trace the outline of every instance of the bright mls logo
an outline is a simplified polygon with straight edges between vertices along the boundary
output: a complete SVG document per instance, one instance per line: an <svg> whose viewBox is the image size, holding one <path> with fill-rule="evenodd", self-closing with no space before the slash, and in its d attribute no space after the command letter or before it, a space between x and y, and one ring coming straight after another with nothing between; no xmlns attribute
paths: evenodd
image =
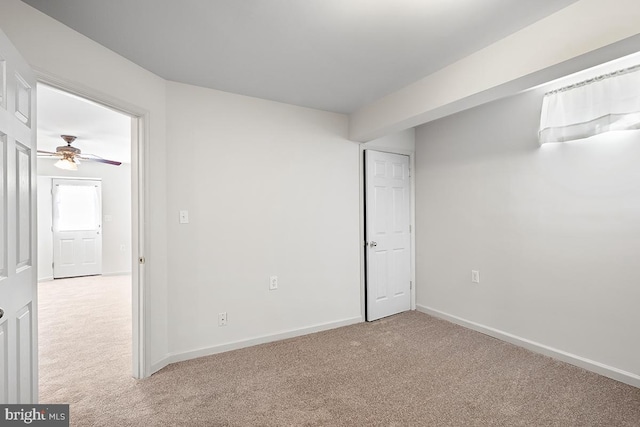
<svg viewBox="0 0 640 427"><path fill-rule="evenodd" d="M0 426L20 426L31 425L29 426L56 427L69 426L69 405L62 404L50 405L27 405L12 404L8 405L0 405Z"/></svg>

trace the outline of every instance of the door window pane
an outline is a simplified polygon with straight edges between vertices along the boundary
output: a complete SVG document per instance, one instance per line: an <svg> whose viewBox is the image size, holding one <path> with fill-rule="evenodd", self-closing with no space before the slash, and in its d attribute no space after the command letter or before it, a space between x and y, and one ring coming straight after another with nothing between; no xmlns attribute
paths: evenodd
<svg viewBox="0 0 640 427"><path fill-rule="evenodd" d="M53 208L57 210L57 231L73 231L94 230L99 227L99 219L101 214L99 210L100 203L99 202L98 187L84 185L80 186L74 185L66 185L60 184L57 188L55 204Z"/></svg>

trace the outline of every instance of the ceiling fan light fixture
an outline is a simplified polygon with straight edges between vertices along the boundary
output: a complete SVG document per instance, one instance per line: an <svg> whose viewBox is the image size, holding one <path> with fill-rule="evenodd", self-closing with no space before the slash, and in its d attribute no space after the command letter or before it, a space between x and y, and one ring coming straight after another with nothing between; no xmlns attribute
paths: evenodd
<svg viewBox="0 0 640 427"><path fill-rule="evenodd" d="M95 162L118 166L122 164L122 162L105 159L99 156L91 154L83 155L80 149L71 146L71 143L76 140L76 136L64 135L60 135L68 145L57 147L55 152L53 152L42 150L37 150L38 154L38 157L52 157L60 159L53 165L64 170L70 170L75 171L81 163L79 159Z"/></svg>
<svg viewBox="0 0 640 427"><path fill-rule="evenodd" d="M77 171L78 167L75 161L72 159L66 157L57 161L54 165L56 167L65 170Z"/></svg>

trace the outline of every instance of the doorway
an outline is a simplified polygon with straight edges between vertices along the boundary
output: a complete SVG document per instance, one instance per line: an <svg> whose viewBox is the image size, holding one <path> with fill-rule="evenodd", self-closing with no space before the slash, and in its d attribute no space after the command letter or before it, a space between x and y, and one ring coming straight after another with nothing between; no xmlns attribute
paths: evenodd
<svg viewBox="0 0 640 427"><path fill-rule="evenodd" d="M61 304L54 299L60 294L64 299L64 289L81 289L87 298L77 304L94 304L93 311L117 310L128 315L127 327L127 335L127 359L124 364L123 374L139 378L143 376L141 336L140 275L137 259L140 230L138 226L142 206L138 202L143 196L139 178L142 174L139 142L141 135L142 119L60 88L59 84L38 83L38 149L52 153L66 143L59 136L71 134L77 136L72 146L82 150L82 158L74 171L54 168L56 158L38 158L38 211L39 247L38 274L40 285L60 288L56 294L46 296L51 304ZM102 244L102 256L98 257L99 247L85 236L76 247L83 250L72 249L69 239L65 239L67 261L71 254L89 259L93 257L101 264L99 269L60 274L54 273L57 267L53 259L66 254L54 252L54 241L61 241L60 236L55 236L53 201L55 182L67 182L71 179L80 186L84 182L99 182L102 192L98 217L93 225L99 227ZM98 109L116 118L118 130L95 116ZM107 305L103 294L111 287L115 290L109 296L111 302ZM65 195L78 202L80 195L72 190ZM113 309L113 294L117 294L119 309ZM41 367L41 376L45 378L46 362ZM54 277L76 277L51 282ZM122 319L126 317L120 316L120 325L113 328L122 331ZM105 159L118 160L119 165L103 161ZM66 310L57 310L55 316L63 316ZM63 113L69 108L72 112L66 118ZM44 309L40 317L48 316ZM94 273L102 276L87 277ZM59 340L66 334L62 330ZM123 134L127 143L122 143ZM71 299L64 300L71 305ZM61 287L66 280L66 287ZM123 288L123 277L126 281Z"/></svg>
<svg viewBox="0 0 640 427"><path fill-rule="evenodd" d="M364 230L365 237L364 248L365 258L365 312L366 320L371 321L412 309L412 241L410 156L367 149L364 153Z"/></svg>
<svg viewBox="0 0 640 427"><path fill-rule="evenodd" d="M98 275L103 274L102 265L102 179L67 179L53 178L52 185L53 279Z"/></svg>

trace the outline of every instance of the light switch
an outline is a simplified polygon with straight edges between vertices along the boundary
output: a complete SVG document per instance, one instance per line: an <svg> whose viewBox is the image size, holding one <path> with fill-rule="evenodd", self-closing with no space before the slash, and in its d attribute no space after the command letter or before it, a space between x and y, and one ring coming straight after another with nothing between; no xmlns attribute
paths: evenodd
<svg viewBox="0 0 640 427"><path fill-rule="evenodd" d="M479 271L477 270L472 270L471 273L471 279L472 283L480 283L479 275Z"/></svg>
<svg viewBox="0 0 640 427"><path fill-rule="evenodd" d="M185 224L189 223L189 218L188 211L186 210L181 210L179 213L179 223L181 224Z"/></svg>

